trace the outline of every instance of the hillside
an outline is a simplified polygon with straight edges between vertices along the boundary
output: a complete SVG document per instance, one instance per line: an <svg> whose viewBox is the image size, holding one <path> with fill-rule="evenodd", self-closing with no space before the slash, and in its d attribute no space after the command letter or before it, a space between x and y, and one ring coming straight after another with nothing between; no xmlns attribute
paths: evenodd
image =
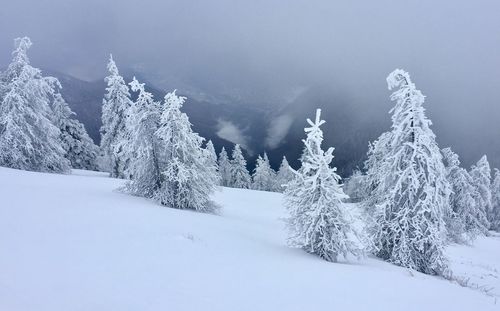
<svg viewBox="0 0 500 311"><path fill-rule="evenodd" d="M326 94L320 89L316 88L303 92L284 106L274 106L260 102L250 103L233 98L233 102L221 95L206 98L189 94L183 109L188 115L195 131L204 137L213 141L217 151L224 147L230 151L235 143L240 143L244 148L248 162L248 168L252 170L258 154L267 151L272 165L277 170L284 154L292 166L297 167L302 148L299 143L303 137L303 126L306 119L312 115L317 107L323 107L327 118L325 143L336 148L334 163L343 176L349 176L352 170L362 164L368 148L368 141L374 140L387 127L377 122L362 120L359 109L348 104L349 100L338 94L334 95ZM101 114L102 100L106 86L103 79L97 81L87 82L62 73L45 69L44 73L58 78L63 86L62 94L72 109L76 114L76 118L84 124L90 136L98 144L100 140ZM142 78L141 81L146 81L149 91L154 95L156 100L162 100L166 92L152 86L147 79ZM125 69L125 81L131 81L133 76L141 77L140 73ZM184 95L182 88L179 93Z"/></svg>
<svg viewBox="0 0 500 311"><path fill-rule="evenodd" d="M253 169L253 163L256 157L256 153L263 151L265 147L262 143L262 137L265 136L268 119L266 114L261 109L224 103L201 101L188 97L182 111L187 113L193 125L193 129L206 139L211 139L219 151L223 146L230 151L235 143L239 143L246 147L247 155L250 159L249 167ZM102 102L106 86L104 79L90 82L81 80L65 74L44 69L44 73L57 77L60 81L62 86L62 94L71 108L76 114L75 118L83 123L91 138L99 145L100 140L101 114ZM152 93L156 100L161 101L167 92L152 87L145 79L140 80L146 82L148 91ZM274 163L278 168L281 160L282 154L278 154ZM124 77L125 81L130 82L135 74L131 73ZM132 94L133 99L136 94Z"/></svg>
<svg viewBox="0 0 500 311"><path fill-rule="evenodd" d="M280 194L224 188L214 198L223 208L220 215L210 215L164 208L142 198L132 197L117 191L124 181L108 178L102 173L75 171L70 176L36 173L0 168L0 251L0 310L20 311L97 310L354 310L498 310L495 297L500 297L500 236L480 239L474 247L453 246L448 249L453 268L459 276L470 277L470 282L488 291L489 295L442 279L408 271L373 258L335 264L326 262L286 245L282 218L284 214Z"/></svg>
<svg viewBox="0 0 500 311"><path fill-rule="evenodd" d="M258 154L266 151L274 168L278 168L284 154L293 167L298 167L302 148L300 142L304 134L303 129L305 120L313 115L316 108L322 108L324 117L327 122L325 126L325 145L336 147L334 163L340 174L345 177L350 176L352 170L362 166L368 150L368 142L376 139L383 132L390 128L390 120L387 113L391 106L389 99L378 106L368 107L361 106L359 99L354 98L339 87L333 90L325 87L311 87L303 90L285 104L278 105L263 97L260 102L249 102L234 96L208 96L211 90L185 86L177 92L188 97L183 109L188 115L195 131L204 137L213 141L217 151L224 147L231 150L234 143L240 143L244 148L248 161L248 168L252 170ZM103 78L96 81L87 82L59 72L44 70L46 74L59 78L63 87L62 94L95 142L100 143L101 112L102 100L106 87ZM437 118L433 128L437 134L438 142L442 148L450 146L458 150L465 168L475 163L483 153L488 153L493 168L500 166L500 146L493 141L485 144L482 139L474 139L474 148L466 148L451 134L445 120ZM134 75L145 81L148 89L154 95L156 100L162 100L166 92L174 89L176 84L161 84L171 86L164 89L158 88L140 73L124 68L126 82L131 81Z"/></svg>

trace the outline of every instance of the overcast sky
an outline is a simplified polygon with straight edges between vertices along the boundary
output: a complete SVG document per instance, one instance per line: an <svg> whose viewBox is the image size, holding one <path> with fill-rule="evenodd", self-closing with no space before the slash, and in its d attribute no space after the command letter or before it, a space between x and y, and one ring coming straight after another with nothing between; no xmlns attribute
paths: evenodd
<svg viewBox="0 0 500 311"><path fill-rule="evenodd" d="M388 73L398 67L409 71L418 87L426 95L429 114L440 131L442 142L452 144L463 141L457 149L477 149L476 154L500 150L500 98L497 91L500 87L500 1L493 0L458 1L454 0L376 1L334 1L212 0L146 1L62 0L4 0L0 6L0 68L9 62L13 37L29 35L34 43L30 53L32 61L36 66L54 69L85 79L101 79L105 74L105 65L109 52L113 53L119 65L137 68L164 77L173 77L186 83L209 85L217 89L284 101L296 92L313 85L342 89L356 104L366 107L366 111L381 110L385 118L390 106L385 79Z"/></svg>

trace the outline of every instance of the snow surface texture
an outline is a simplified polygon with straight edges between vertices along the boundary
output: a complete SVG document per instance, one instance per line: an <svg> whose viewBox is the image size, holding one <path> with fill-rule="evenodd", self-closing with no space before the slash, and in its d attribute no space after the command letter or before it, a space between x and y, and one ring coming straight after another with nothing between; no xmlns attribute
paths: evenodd
<svg viewBox="0 0 500 311"><path fill-rule="evenodd" d="M500 310L500 300L494 304L500 293L500 237L480 238L473 247L453 246L447 249L455 275L467 278L478 287L491 288L488 295L479 290L465 288L440 278L413 272L373 258L347 263L329 263L301 250L287 247L283 221L282 194L225 188L215 195L215 201L222 206L221 215L204 214L162 207L143 198L129 196L116 191L124 182L99 173L75 170L72 175L57 175L0 168L0 310L18 311L99 310L252 310Z"/></svg>

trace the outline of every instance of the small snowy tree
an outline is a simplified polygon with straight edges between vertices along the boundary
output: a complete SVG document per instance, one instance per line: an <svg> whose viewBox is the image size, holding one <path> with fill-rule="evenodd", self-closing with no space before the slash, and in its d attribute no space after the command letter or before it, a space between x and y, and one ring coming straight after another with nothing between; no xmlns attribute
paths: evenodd
<svg viewBox="0 0 500 311"><path fill-rule="evenodd" d="M452 212L447 218L448 232L453 241L458 242L471 241L479 234L486 234L488 229L488 223L485 212L477 206L476 198L477 194L472 178L465 169L459 167L460 163L458 155L453 152L449 147L442 150L447 174L447 179L451 185L452 193L450 197L450 201Z"/></svg>
<svg viewBox="0 0 500 311"><path fill-rule="evenodd" d="M60 137L65 154L66 159L70 161L72 167L78 169L97 170L97 162L98 148L94 143L87 133L82 123L71 117L75 114L70 108L60 93L55 93L53 96L52 106L53 114L53 121L60 131Z"/></svg>
<svg viewBox="0 0 500 311"><path fill-rule="evenodd" d="M435 140L435 136L430 127L431 121L426 118L423 107L424 97L411 81L408 73L398 68L387 77L389 89L399 88L390 97L396 104L392 111L392 131L381 136L371 154L373 164L369 168L370 191L369 210L373 220L370 227L377 256L395 264L429 274L444 274L447 270L447 261L443 253L446 236L445 217L450 209L449 204L450 186L448 182L440 151Z"/></svg>
<svg viewBox="0 0 500 311"><path fill-rule="evenodd" d="M104 155L105 168L110 171L112 177L126 178L126 171L130 161L130 153L126 150L128 143L129 136L127 130L127 118L128 110L132 104L130 97L129 89L119 71L111 55L107 67L109 71L110 75L104 79L107 83L106 94L103 101L102 112L101 143L101 148Z"/></svg>
<svg viewBox="0 0 500 311"><path fill-rule="evenodd" d="M250 188L251 184L251 178L249 173L246 167L246 161L243 155L239 144L236 144L233 150L231 164L231 179L230 186L236 188L242 188L246 189Z"/></svg>
<svg viewBox="0 0 500 311"><path fill-rule="evenodd" d="M214 146L211 140L208 140L208 141L204 150L205 151L206 161L206 166L210 169L211 173L211 174L208 175L213 178L213 182L217 185L221 185L221 176L219 172L219 169L217 161L217 157Z"/></svg>
<svg viewBox="0 0 500 311"><path fill-rule="evenodd" d="M46 78L42 77L41 71L31 66L26 52L32 44L28 37L15 39L15 48L12 61L5 72L1 76L2 85L0 97L0 165L18 169L49 172L69 172L70 164L64 156L65 152L61 143L59 130L51 121L50 97L53 92L52 78Z"/></svg>
<svg viewBox="0 0 500 311"><path fill-rule="evenodd" d="M350 202L360 202L366 198L368 190L367 187L367 177L359 170L355 170L349 178L345 181L344 186L344 190L346 194L350 197Z"/></svg>
<svg viewBox="0 0 500 311"><path fill-rule="evenodd" d="M279 169L277 173L275 186L274 187L275 191L282 192L284 191L284 185L285 185L292 181L294 177L294 175L285 156L284 155Z"/></svg>
<svg viewBox="0 0 500 311"><path fill-rule="evenodd" d="M213 172L206 164L205 152L202 146L203 138L192 131L190 123L186 114L180 111L185 99L176 95L175 91L165 96L165 102L160 122L160 126L156 133L161 142L161 147L164 151L164 157L160 163L162 175L162 185L154 196L162 205L182 209L191 209L208 213L213 211L218 207L211 201L210 196L218 186L213 182Z"/></svg>
<svg viewBox="0 0 500 311"><path fill-rule="evenodd" d="M301 168L293 173L297 176L286 186L285 195L285 203L290 215L288 220L289 236L289 244L301 248L326 260L336 262L339 256L346 257L349 253L358 257L363 254L360 237L353 225L353 218L348 214L347 205L343 204L343 199L347 198L339 184L340 176L336 174L336 168L331 168L330 164L333 158L333 148L329 148L325 153L320 147L323 140L323 134L320 127L325 121L320 119L321 110L317 109L315 122L307 119L310 127L306 128L307 138L303 140L305 147L301 160Z"/></svg>
<svg viewBox="0 0 500 311"><path fill-rule="evenodd" d="M226 151L224 147L222 147L222 149L220 153L219 152L218 163L218 168L221 179L221 186L228 187L232 186L231 185L231 164Z"/></svg>
<svg viewBox="0 0 500 311"><path fill-rule="evenodd" d="M491 171L489 163L487 159L486 155L484 155L471 170L470 174L472 178L478 194L476 198L478 206L482 213L486 213L488 222L492 221L492 206L491 183ZM491 224L489 223L485 227L489 228Z"/></svg>
<svg viewBox="0 0 500 311"><path fill-rule="evenodd" d="M274 191L274 187L276 179L276 172L271 168L270 163L268 157L265 152L263 157L259 156L256 162L254 173L252 177L252 189L264 191Z"/></svg>
<svg viewBox="0 0 500 311"><path fill-rule="evenodd" d="M161 156L160 148L158 139L155 134L159 127L160 121L160 107L159 103L155 102L151 93L145 91L144 83L140 83L135 77L130 84L132 91L139 93L136 101L132 107L131 112L127 121L128 132L130 136L129 145L128 149L134 152L129 168L128 174L131 178L126 187L129 192L135 195L147 197L151 198L160 187L162 182L161 169L160 171L159 160Z"/></svg>
<svg viewBox="0 0 500 311"><path fill-rule="evenodd" d="M493 181L491 190L492 194L492 200L491 225L491 229L496 231L500 231L500 170L496 169L495 170L494 179Z"/></svg>

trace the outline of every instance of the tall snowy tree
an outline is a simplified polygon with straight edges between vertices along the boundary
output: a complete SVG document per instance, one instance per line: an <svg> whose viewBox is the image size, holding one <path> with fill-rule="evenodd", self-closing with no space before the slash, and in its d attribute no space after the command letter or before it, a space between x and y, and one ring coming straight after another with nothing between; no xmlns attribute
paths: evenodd
<svg viewBox="0 0 500 311"><path fill-rule="evenodd" d="M56 92L53 96L52 106L53 114L53 121L60 131L60 137L65 154L66 159L70 160L71 167L79 169L97 170L97 164L98 148L89 136L82 123L71 117L75 114L70 108L60 93Z"/></svg>
<svg viewBox="0 0 500 311"><path fill-rule="evenodd" d="M212 173L208 176L213 178L213 182L217 185L221 185L221 176L219 172L219 169L217 161L217 157L214 146L211 140L208 140L208 141L204 150L205 152L206 160L206 164L207 168L209 168Z"/></svg>
<svg viewBox="0 0 500 311"><path fill-rule="evenodd" d="M431 122L425 115L423 105L425 97L415 86L407 72L397 69L390 74L387 79L389 89L398 88L390 97L396 104L392 111L392 131L381 136L375 148L371 153L368 162L376 165L369 165L370 193L369 210L373 220L370 227L377 256L395 264L429 274L441 274L447 272L447 261L443 252L446 237L445 216L450 212L449 197L451 192L441 154L436 142L434 134L430 128Z"/></svg>
<svg viewBox="0 0 500 311"><path fill-rule="evenodd" d="M330 164L333 158L333 148L329 148L326 152L321 149L321 144L323 140L323 133L320 126L326 122L320 119L321 110L317 109L315 122L307 119L310 127L306 128L307 138L303 140L305 147L301 160L301 168L293 173L297 176L286 186L285 195L285 203L290 215L287 223L289 230L289 245L301 248L326 260L336 262L339 256L346 258L349 253L358 257L362 255L361 241L360 236L353 226L353 221L343 200L347 198L339 184L340 178L336 172L336 168L331 168Z"/></svg>
<svg viewBox="0 0 500 311"><path fill-rule="evenodd" d="M489 222L493 221L492 208L491 181L491 171L489 163L487 159L486 155L484 155L471 170L470 174L476 187L478 194L477 199L477 203L482 212L486 213Z"/></svg>
<svg viewBox="0 0 500 311"><path fill-rule="evenodd" d="M126 187L129 192L139 196L152 197L156 191L160 188L162 181L161 170L159 164L161 155L159 141L156 134L160 124L160 107L159 103L155 102L152 94L146 91L144 83L140 83L135 77L130 84L132 92L138 92L138 96L136 101L132 107L131 112L127 120L127 126L130 137L128 149L134 152L129 168L128 173L131 178Z"/></svg>
<svg viewBox="0 0 500 311"><path fill-rule="evenodd" d="M112 177L126 178L126 171L130 161L130 153L126 149L128 144L129 136L127 132L127 118L128 110L132 104L130 97L129 89L119 71L111 55L107 67L110 74L104 79L107 83L106 93L103 101L102 112L101 143L101 148L104 155L105 168L110 171Z"/></svg>
<svg viewBox="0 0 500 311"><path fill-rule="evenodd" d="M40 70L31 66L26 51L33 45L28 37L15 39L15 48L12 61L0 78L2 86L0 96L0 165L25 170L51 172L69 172L70 164L64 156L65 152L61 143L59 130L51 121L52 111L50 107L50 101L53 90L53 78L44 78Z"/></svg>
<svg viewBox="0 0 500 311"><path fill-rule="evenodd" d="M256 162L254 173L252 177L252 189L264 191L274 191L276 179L276 172L271 168L270 163L268 157L266 153L264 153L263 157L259 156Z"/></svg>
<svg viewBox="0 0 500 311"><path fill-rule="evenodd" d="M251 177L246 167L246 161L243 155L239 144L236 144L233 150L231 164L231 179L230 186L236 188L242 188L246 189L250 188L251 184Z"/></svg>
<svg viewBox="0 0 500 311"><path fill-rule="evenodd" d="M285 185L292 181L294 177L294 175L285 156L283 156L283 158L276 176L275 191L282 192L284 191L284 185Z"/></svg>
<svg viewBox="0 0 500 311"><path fill-rule="evenodd" d="M224 147L222 147L222 149L218 157L218 168L221 179L221 186L228 187L232 186L231 185L231 164L226 151Z"/></svg>
<svg viewBox="0 0 500 311"><path fill-rule="evenodd" d="M491 229L500 232L500 170L496 169L495 170L494 178L491 189L492 195Z"/></svg>
<svg viewBox="0 0 500 311"><path fill-rule="evenodd" d="M208 213L213 211L218 207L211 201L210 196L218 186L213 182L213 172L206 165L205 151L202 147L203 138L192 131L190 123L186 114L180 111L185 99L176 95L175 91L165 96L165 102L160 122L160 126L156 133L161 142L161 147L164 152L164 158L161 159L160 164L162 175L162 185L154 196L162 205L182 209L191 209Z"/></svg>
<svg viewBox="0 0 500 311"><path fill-rule="evenodd" d="M478 194L474 185L472 178L465 169L459 167L460 163L458 155L453 152L449 147L442 150L447 174L447 178L451 186L452 192L450 197L450 201L452 212L447 218L448 228L448 232L451 238L456 242L461 242L473 240L479 234L486 234L488 229L488 222L485 212L477 206L476 198Z"/></svg>

